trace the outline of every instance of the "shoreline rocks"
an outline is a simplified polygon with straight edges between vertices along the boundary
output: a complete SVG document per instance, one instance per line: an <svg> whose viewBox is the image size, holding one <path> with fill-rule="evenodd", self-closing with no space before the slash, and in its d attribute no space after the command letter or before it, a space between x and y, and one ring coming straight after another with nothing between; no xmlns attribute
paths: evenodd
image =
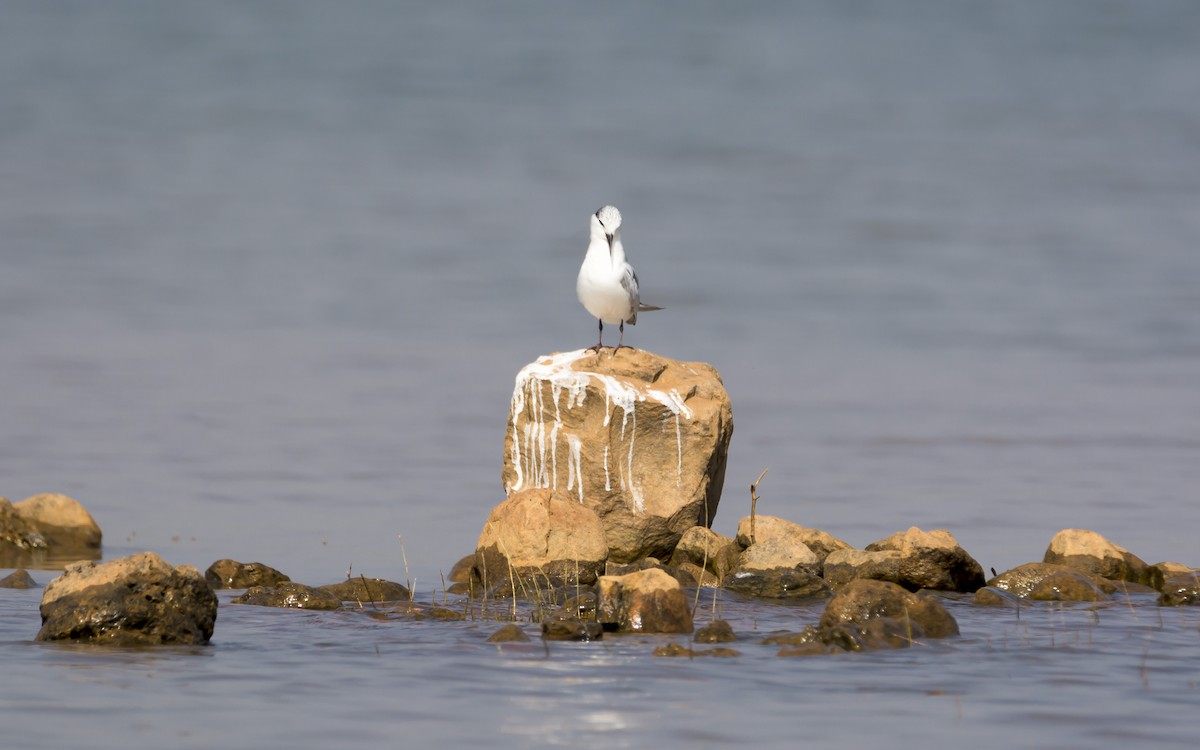
<svg viewBox="0 0 1200 750"><path fill-rule="evenodd" d="M730 401L717 371L708 364L670 360L639 349L593 352L582 350L543 356L518 372L506 432L502 483L508 495L531 488L557 489L595 512L603 523L611 560L623 563L646 557L668 559L684 531L693 526L710 526L720 500L733 425Z"/></svg>
<svg viewBox="0 0 1200 750"><path fill-rule="evenodd" d="M102 541L102 530L85 508L77 501L64 495L53 493L41 493L16 503L0 496L0 567L29 567L41 569L60 569L68 562L100 559Z"/></svg>
<svg viewBox="0 0 1200 750"><path fill-rule="evenodd" d="M1114 544L1097 532L1081 529L1064 529L1054 535L1044 555L1043 562L1062 565L1111 580L1119 580L1148 585L1153 581L1149 565L1126 549Z"/></svg>

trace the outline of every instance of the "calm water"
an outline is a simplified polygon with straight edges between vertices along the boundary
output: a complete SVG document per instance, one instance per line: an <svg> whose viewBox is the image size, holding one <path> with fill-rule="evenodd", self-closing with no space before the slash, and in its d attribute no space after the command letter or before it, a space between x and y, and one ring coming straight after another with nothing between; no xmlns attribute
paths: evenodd
<svg viewBox="0 0 1200 750"><path fill-rule="evenodd" d="M504 423L516 370L540 354L592 344L595 326L573 297L588 215L606 201L623 208L626 244L650 302L668 307L627 332L632 345L717 366L733 399L736 428L717 530L730 534L749 505L746 485L768 466L759 508L863 545L911 525L949 529L987 569L1037 560L1058 528L1092 527L1146 559L1200 563L1200 6L1186 2L692 4L511 4L38 2L0 7L0 495L64 491L86 504L106 532L105 558L146 550L202 568L220 557L265 561L308 583L332 582L352 571L403 580L406 561L426 602L499 500ZM1042 609L1017 620L953 602L965 637L905 653L795 661L751 645L739 661L646 659L656 639L498 651L479 642L495 623L441 625L224 607L207 650L121 653L32 645L39 592L0 592L1 707L7 740L22 746L318 747L348 739L595 745L914 741L935 732L980 746L1188 745L1199 700L1198 616L1132 601L1101 609ZM733 600L726 611L740 631L798 628L816 616L806 608L754 608Z"/></svg>

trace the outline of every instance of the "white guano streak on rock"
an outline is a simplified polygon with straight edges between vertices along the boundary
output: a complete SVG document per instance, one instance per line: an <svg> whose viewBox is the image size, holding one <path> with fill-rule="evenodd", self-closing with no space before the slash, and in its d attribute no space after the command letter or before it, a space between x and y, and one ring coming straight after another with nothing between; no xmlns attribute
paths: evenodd
<svg viewBox="0 0 1200 750"><path fill-rule="evenodd" d="M588 354L588 350L578 350L543 357L523 368L517 375L511 405L513 428L513 446L510 455L517 478L508 488L509 492L521 489L528 479L534 486L557 487L557 439L561 423L560 396L563 390L567 391L567 409L584 404L588 384L594 379L605 387L604 427L610 425L613 406L622 409L621 440L625 439L626 428L630 428L629 445L624 466L618 465L621 488L630 494L634 507L640 512L644 512L644 497L633 476L634 436L636 432L636 403L650 398L666 407L674 418L677 442L677 482L682 480L682 444L680 416L690 419L693 415L676 389L667 392L647 388L642 392L610 375L573 370L573 364ZM574 435L567 435L569 451L568 490L576 488L583 502L583 489L580 439ZM550 429L550 446L546 445L542 383L551 385L555 424ZM609 446L605 445L604 457L605 489L611 491L611 478L608 463ZM532 423L518 431L519 418L528 403ZM521 433L524 437L524 456L527 466L522 464Z"/></svg>

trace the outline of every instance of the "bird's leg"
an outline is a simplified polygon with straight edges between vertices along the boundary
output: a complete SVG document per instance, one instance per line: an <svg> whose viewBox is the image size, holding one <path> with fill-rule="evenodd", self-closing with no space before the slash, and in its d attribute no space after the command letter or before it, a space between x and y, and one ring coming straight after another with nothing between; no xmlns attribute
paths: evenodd
<svg viewBox="0 0 1200 750"><path fill-rule="evenodd" d="M619 328L620 333L619 338L618 346L614 349L614 353L620 349L623 345L623 333L624 321L622 321ZM625 347L628 348L633 348L631 347Z"/></svg>
<svg viewBox="0 0 1200 750"><path fill-rule="evenodd" d="M595 351L598 353L603 347L602 343L603 323L602 319L598 319L599 326L598 327L599 331L599 335L598 342L594 347L590 347L585 351Z"/></svg>

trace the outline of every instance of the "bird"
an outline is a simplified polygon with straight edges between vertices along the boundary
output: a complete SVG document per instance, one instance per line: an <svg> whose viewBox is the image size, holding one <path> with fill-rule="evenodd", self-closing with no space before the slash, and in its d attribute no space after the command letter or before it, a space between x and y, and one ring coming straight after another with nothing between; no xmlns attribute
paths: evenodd
<svg viewBox="0 0 1200 750"><path fill-rule="evenodd" d="M597 344L589 349L598 352L603 348L603 326L605 322L619 325L619 340L614 352L622 348L624 324L636 325L638 312L660 310L664 308L641 303L637 275L627 261L620 235L622 218L618 208L606 204L593 214L590 221L590 242L577 278L577 295L584 308L599 321L599 338Z"/></svg>

